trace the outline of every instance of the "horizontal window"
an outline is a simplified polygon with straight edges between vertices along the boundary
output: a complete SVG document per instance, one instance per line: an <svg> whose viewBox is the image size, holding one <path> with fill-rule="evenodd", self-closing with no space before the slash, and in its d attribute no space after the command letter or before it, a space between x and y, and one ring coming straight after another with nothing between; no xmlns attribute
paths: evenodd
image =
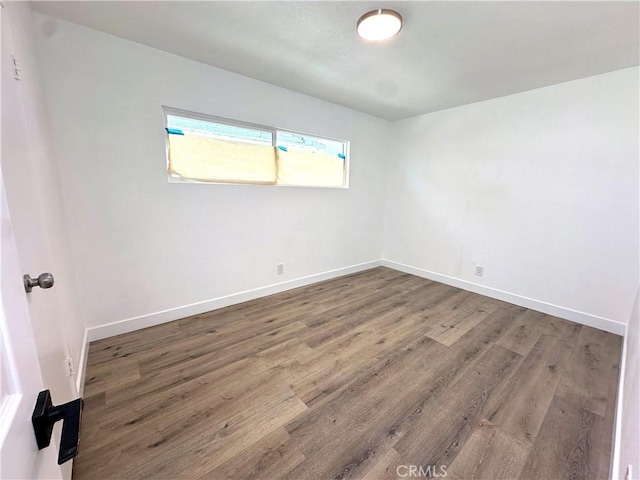
<svg viewBox="0 0 640 480"><path fill-rule="evenodd" d="M349 142L256 125L164 107L168 158L168 173L171 181L180 181L210 183L328 187L347 187L348 152Z"/></svg>

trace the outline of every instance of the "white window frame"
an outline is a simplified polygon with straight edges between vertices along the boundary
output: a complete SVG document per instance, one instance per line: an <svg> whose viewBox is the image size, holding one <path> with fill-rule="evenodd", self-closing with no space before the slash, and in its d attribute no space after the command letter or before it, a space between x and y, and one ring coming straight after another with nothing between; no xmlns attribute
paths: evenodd
<svg viewBox="0 0 640 480"><path fill-rule="evenodd" d="M272 133L272 146L277 147L278 132L300 135L306 135L311 137L343 143L344 167L344 180L342 186L285 185L259 185L247 183L236 183L209 181L203 181L184 179L178 175L174 175L167 173L169 183L190 183L214 185L230 185L250 187L267 187L300 188L343 189L349 189L350 155L350 141L322 135L302 132L294 130L274 127L231 119L197 112L190 111L162 105L163 122L165 130L165 153L167 172L169 164L169 134L166 129L168 127L167 116L172 115L226 125L263 131Z"/></svg>

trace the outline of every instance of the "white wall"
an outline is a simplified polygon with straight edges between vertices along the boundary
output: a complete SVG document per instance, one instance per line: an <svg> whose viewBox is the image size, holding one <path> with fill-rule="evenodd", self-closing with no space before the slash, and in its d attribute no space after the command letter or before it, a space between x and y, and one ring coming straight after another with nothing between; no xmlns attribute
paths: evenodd
<svg viewBox="0 0 640 480"><path fill-rule="evenodd" d="M391 156L384 252L383 258L491 295L507 292L506 298L603 328L607 326L621 334L630 314L638 282L639 162L639 132L638 109L639 68L631 68L404 120L392 124L393 152ZM483 278L473 275L476 263L485 266Z"/></svg>
<svg viewBox="0 0 640 480"><path fill-rule="evenodd" d="M632 478L637 478L640 473L640 311L639 307L640 297L637 295L627 329L627 336L625 340L625 353L623 377L621 383L622 398L618 399L618 408L622 408L618 415L619 419L616 428L619 432L616 438L616 449L620 459L614 458L618 463L614 468L613 478L623 480L628 466L632 464Z"/></svg>
<svg viewBox="0 0 640 480"><path fill-rule="evenodd" d="M384 154L389 123L348 109L47 16L34 13L47 98L51 115L76 267L81 280L79 290L90 328L281 282L380 259L382 250L382 221L384 210ZM163 105L351 141L350 189L324 189L184 184L168 184L166 174L162 106ZM275 275L277 263L285 263L285 275ZM179 319L183 310L169 315Z"/></svg>

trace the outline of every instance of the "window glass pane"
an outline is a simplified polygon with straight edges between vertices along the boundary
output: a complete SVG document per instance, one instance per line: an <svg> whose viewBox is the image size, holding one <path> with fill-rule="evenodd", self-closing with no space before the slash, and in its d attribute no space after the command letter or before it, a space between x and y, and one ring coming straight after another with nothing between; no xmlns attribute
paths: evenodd
<svg viewBox="0 0 640 480"><path fill-rule="evenodd" d="M287 149L326 153L330 155L345 155L344 142L340 141L321 138L303 134L283 131L277 131L277 146L285 147Z"/></svg>
<svg viewBox="0 0 640 480"><path fill-rule="evenodd" d="M186 134L202 136L219 139L264 145L273 145L273 132L219 123L210 122L202 120L167 114L167 127L173 129L177 129L181 130Z"/></svg>

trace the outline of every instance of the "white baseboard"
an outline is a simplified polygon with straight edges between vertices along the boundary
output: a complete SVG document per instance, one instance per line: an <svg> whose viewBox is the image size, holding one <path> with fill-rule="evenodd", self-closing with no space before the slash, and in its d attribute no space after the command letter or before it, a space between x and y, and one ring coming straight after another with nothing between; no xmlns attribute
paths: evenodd
<svg viewBox="0 0 640 480"><path fill-rule="evenodd" d="M86 371L89 351L89 329L85 329L82 346L80 353L78 367L77 365L76 388L79 397L82 397L83 395L85 376Z"/></svg>
<svg viewBox="0 0 640 480"><path fill-rule="evenodd" d="M87 329L88 341L94 341L156 325L203 313L236 304L248 301L326 280L366 270L380 266L382 261L377 260L311 275L288 281L234 294L229 295L145 315L126 319L111 323Z"/></svg>
<svg viewBox="0 0 640 480"><path fill-rule="evenodd" d="M449 285L486 296L544 313L619 335L624 335L626 328L625 324L609 319L574 310L507 292L482 285L426 270L388 260L383 259L380 264L386 267Z"/></svg>

